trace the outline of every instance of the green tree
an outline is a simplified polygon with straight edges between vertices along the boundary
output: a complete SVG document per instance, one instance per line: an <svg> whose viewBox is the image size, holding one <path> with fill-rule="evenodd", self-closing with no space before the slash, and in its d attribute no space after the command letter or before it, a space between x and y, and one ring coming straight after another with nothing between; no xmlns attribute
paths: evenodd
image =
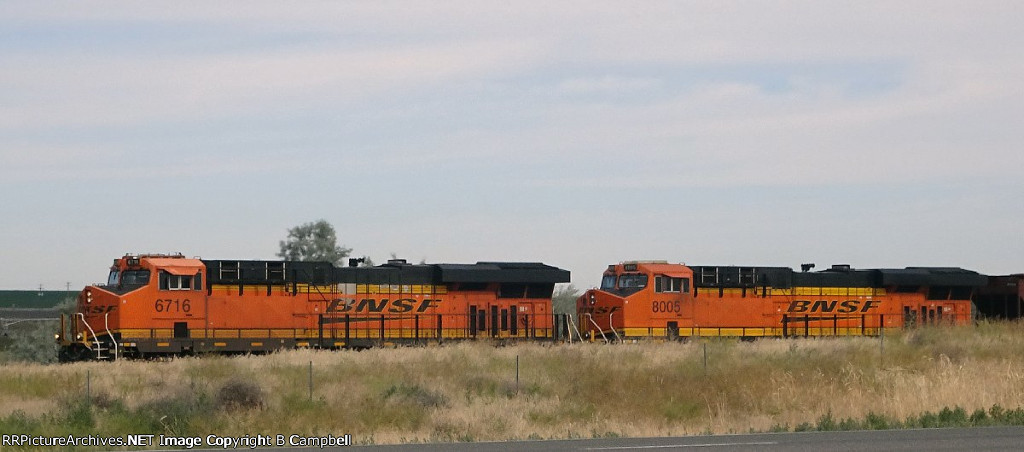
<svg viewBox="0 0 1024 452"><path fill-rule="evenodd" d="M576 314L576 300L581 295L581 291L572 284L558 284L554 291L552 298L553 310L555 314Z"/></svg>
<svg viewBox="0 0 1024 452"><path fill-rule="evenodd" d="M330 262L337 266L342 266L344 260L352 250L343 246L337 245L337 237L334 227L323 218L314 222L307 223L288 229L288 238L279 242L281 251L276 255L286 260L307 261L321 261Z"/></svg>

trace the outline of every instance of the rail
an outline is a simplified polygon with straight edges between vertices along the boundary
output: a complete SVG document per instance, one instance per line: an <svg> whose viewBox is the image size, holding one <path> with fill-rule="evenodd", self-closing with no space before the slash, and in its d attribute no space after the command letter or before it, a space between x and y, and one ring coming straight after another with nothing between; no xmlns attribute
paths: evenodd
<svg viewBox="0 0 1024 452"><path fill-rule="evenodd" d="M85 319L84 314L82 313L76 313L80 318L89 331L97 345L96 349L97 357L99 360L101 352L101 348L97 336L92 328ZM82 338L85 339L87 338Z"/></svg>
<svg viewBox="0 0 1024 452"><path fill-rule="evenodd" d="M913 328L918 326L961 325L969 325L971 321L970 317L962 313L919 317L912 311L907 315L891 314L783 314L776 317L775 323L727 325L691 324L678 325L668 322L665 326L611 327L607 325L606 331L615 333L624 340L637 339L671 340L689 337L832 337L860 336L875 337L885 334L886 330ZM609 325L614 318L609 315ZM593 328L601 329L596 323Z"/></svg>
<svg viewBox="0 0 1024 452"><path fill-rule="evenodd" d="M568 335L569 339L569 343L572 343L572 338L571 334L572 330L575 330L578 338L579 338L580 342L583 342L583 337L576 325L576 323L571 315L568 315L568 321L571 327Z"/></svg>
<svg viewBox="0 0 1024 452"><path fill-rule="evenodd" d="M195 340L200 339L294 339L330 347L356 340L381 342L400 341L421 343L427 341L455 339L489 339L506 340L535 339L555 341L565 340L569 324L564 320L571 317L567 314L523 314L505 319L499 318L494 321L471 323L469 315L457 314L370 314L316 314L297 324L275 328L264 327L254 328L191 328L186 336L176 336L173 328L120 329L121 342L132 342L137 339Z"/></svg>
<svg viewBox="0 0 1024 452"><path fill-rule="evenodd" d="M618 333L614 327L614 325L612 321L612 319L614 312L610 312L609 315L609 327L616 337L616 338L619 343L623 343L622 338Z"/></svg>
<svg viewBox="0 0 1024 452"><path fill-rule="evenodd" d="M117 361L118 351L119 353L117 341L114 337L109 328L109 322L108 318L109 316L109 312L104 315L105 330L108 336L113 344L114 349L114 353L112 359L113 361Z"/></svg>
<svg viewBox="0 0 1024 452"><path fill-rule="evenodd" d="M590 313L586 313L587 317L601 335L605 342L607 343L609 342L606 336L603 331L598 324L594 321L592 316Z"/></svg>

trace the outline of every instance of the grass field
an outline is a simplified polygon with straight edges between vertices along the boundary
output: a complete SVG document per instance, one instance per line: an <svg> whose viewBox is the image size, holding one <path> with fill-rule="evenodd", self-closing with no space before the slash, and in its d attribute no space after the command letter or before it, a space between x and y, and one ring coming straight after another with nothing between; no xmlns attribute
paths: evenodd
<svg viewBox="0 0 1024 452"><path fill-rule="evenodd" d="M3 365L0 369L0 432L55 436L89 433L112 436L140 433L173 435L350 434L356 443L383 443L676 435L760 431L1024 423L1024 329L1021 323L986 323L976 327L915 329L878 338L805 339L604 345L599 344L494 346L486 343L337 352L293 351L264 356L206 357L144 362ZM312 366L312 399L309 394L310 362Z"/></svg>

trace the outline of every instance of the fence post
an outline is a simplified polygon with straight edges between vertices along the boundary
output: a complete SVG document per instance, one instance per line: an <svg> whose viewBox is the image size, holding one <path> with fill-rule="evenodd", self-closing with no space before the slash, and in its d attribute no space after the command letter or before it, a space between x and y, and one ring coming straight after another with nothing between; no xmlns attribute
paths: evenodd
<svg viewBox="0 0 1024 452"><path fill-rule="evenodd" d="M702 347L703 345L703 365L704 373L706 376L707 372L707 342L703 342Z"/></svg>
<svg viewBox="0 0 1024 452"><path fill-rule="evenodd" d="M880 326L879 330L880 342L880 363L884 364L884 330Z"/></svg>
<svg viewBox="0 0 1024 452"><path fill-rule="evenodd" d="M437 336L438 344L442 344L443 342L443 335L442 318L442 314L437 314Z"/></svg>
<svg viewBox="0 0 1024 452"><path fill-rule="evenodd" d="M519 355L516 355L516 395L518 395L519 391L519 368L520 370L519 363Z"/></svg>
<svg viewBox="0 0 1024 452"><path fill-rule="evenodd" d="M308 383L309 385L309 400L312 401L313 389L313 365L312 361L309 361Z"/></svg>

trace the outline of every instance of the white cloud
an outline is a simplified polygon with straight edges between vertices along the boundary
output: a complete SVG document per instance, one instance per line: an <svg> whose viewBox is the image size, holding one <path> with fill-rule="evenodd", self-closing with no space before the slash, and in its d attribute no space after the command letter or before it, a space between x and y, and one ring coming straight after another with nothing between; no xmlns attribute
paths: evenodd
<svg viewBox="0 0 1024 452"><path fill-rule="evenodd" d="M131 125L160 121L187 121L266 113L281 109L323 108L330 103L344 104L379 96L397 95L413 87L420 89L443 83L454 83L484 74L499 74L522 64L534 51L527 44L497 41L484 41L469 43L434 43L408 47L353 51L341 49L287 50L235 55L159 56L136 58L117 56L62 56L40 61L38 57L20 55L7 61L14 67L31 68L25 71L10 71L0 76L0 85L11 91L16 101L0 104L0 128L31 128Z"/></svg>
<svg viewBox="0 0 1024 452"><path fill-rule="evenodd" d="M184 179L212 193L239 193L237 210L223 211L223 200L198 199L189 206L193 231L233 230L265 221L260 215L274 199L275 220L327 210L372 246L434 259L543 258L596 278L601 266L624 258L647 257L686 260L689 255L773 264L799 259L802 251L842 254L870 248L882 231L891 235L884 248L904 253L903 262L929 264L906 256L916 252L937 259L956 250L968 258L1006 263L1021 251L1013 226L1021 224L1020 209L991 207L998 199L1011 207L1020 194L1024 106L1023 9L1018 2L873 1L844 4L832 2L521 2L504 5L476 2L326 2L297 4L268 2L173 3L97 2L50 7L33 2L2 2L0 16L6 39L0 46L0 174L7 188L39 187L4 228L11 259L28 262L33 255L58 255L59 243L75 242L80 226L40 228L26 220L80 207L83 197L117 199L117 188L93 181ZM841 221L814 217L833 201L777 199L754 220L729 206L763 191L859 190L861 197L834 201L850 211L874 214L871 188L942 187L952 183L973 189L972 198L950 200L925 193L905 197L884 214L885 229L876 218ZM697 190L722 204L699 217L640 205L626 215L592 209L621 188L644 199L693 203ZM152 220L166 212L140 202L131 207L145 233L130 237L136 247L157 236L170 247L181 233ZM196 243L253 254L256 231L238 231L247 242L219 236ZM792 211L845 232L843 238L792 225ZM105 246L117 246L119 222L87 223ZM178 189L173 181L148 186L147 198ZM516 210L512 214L478 213L493 204ZM929 251L953 236L968 237L942 251ZM412 212L423 218L381 217L376 212ZM947 207L970 215L928 216ZM777 234L774 243L761 243L757 231ZM17 245L27 241L45 244L22 253ZM552 218L550 209L560 204L570 211ZM16 274L9 259L0 274ZM522 201L522 190L539 199Z"/></svg>

